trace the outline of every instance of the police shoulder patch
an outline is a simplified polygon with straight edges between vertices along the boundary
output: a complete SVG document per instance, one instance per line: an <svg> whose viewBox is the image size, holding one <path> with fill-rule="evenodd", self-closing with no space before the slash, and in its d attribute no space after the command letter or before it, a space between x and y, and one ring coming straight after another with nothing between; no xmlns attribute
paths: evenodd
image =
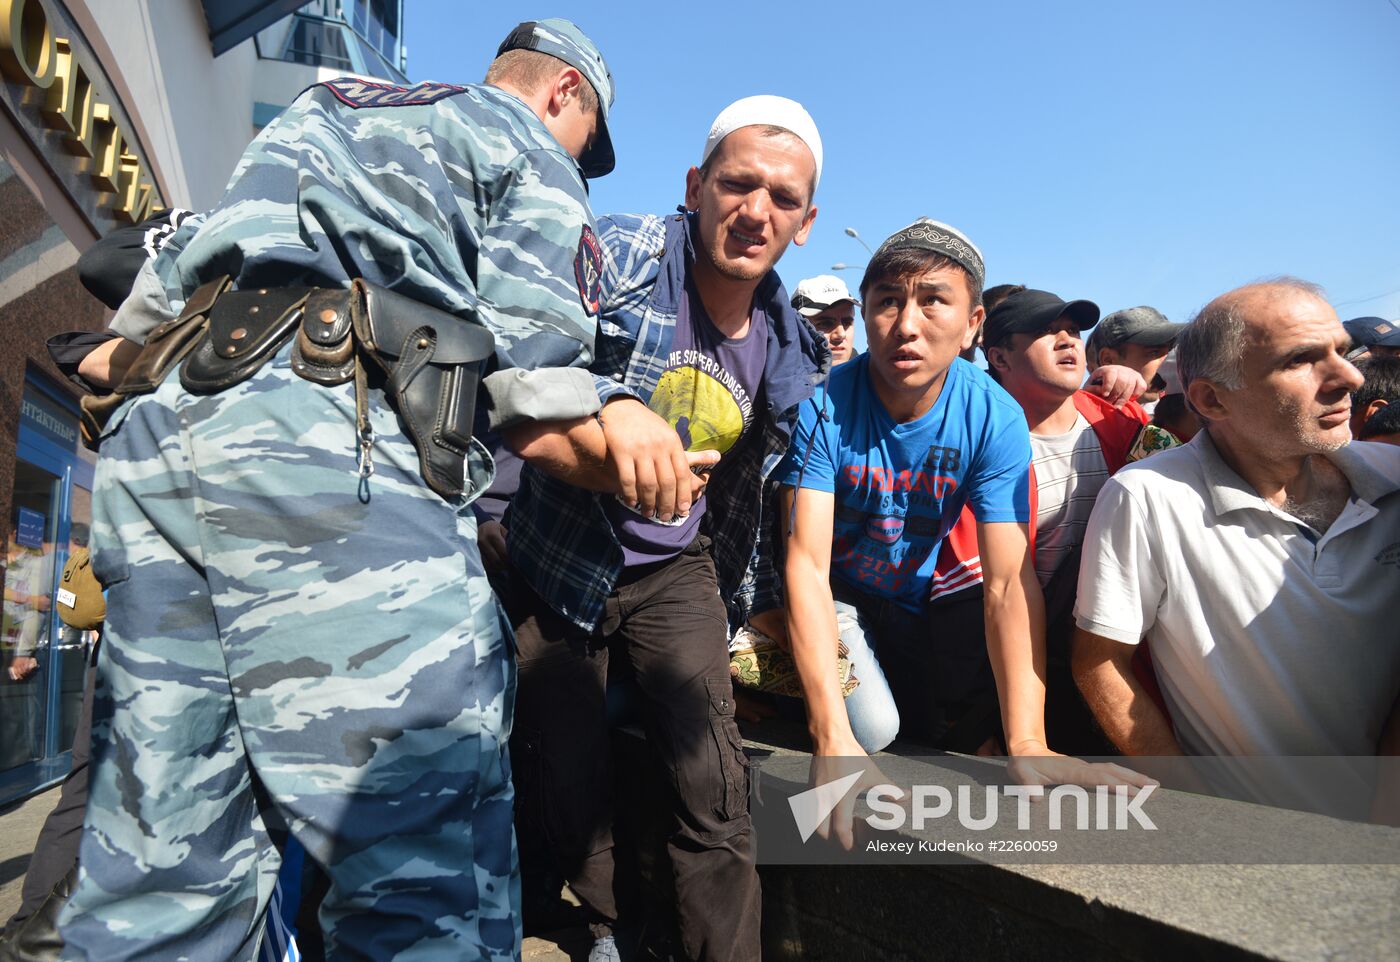
<svg viewBox="0 0 1400 962"><path fill-rule="evenodd" d="M588 314L595 315L599 312L601 296L602 253L600 244L592 228L584 224L575 261L575 273L582 302Z"/></svg>
<svg viewBox="0 0 1400 962"><path fill-rule="evenodd" d="M331 92L337 99L353 108L426 105L465 91L465 87L429 81L423 82L411 88L344 77L319 84Z"/></svg>

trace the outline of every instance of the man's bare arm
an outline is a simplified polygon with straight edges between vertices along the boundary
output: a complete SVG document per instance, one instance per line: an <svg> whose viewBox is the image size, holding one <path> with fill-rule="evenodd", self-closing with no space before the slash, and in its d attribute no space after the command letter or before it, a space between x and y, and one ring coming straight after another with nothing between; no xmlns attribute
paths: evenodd
<svg viewBox="0 0 1400 962"><path fill-rule="evenodd" d="M1044 719L1046 665L1044 600L1030 557L1028 525L1011 522L979 523L977 527L984 582L984 612L988 652L997 687L1008 751L1012 755L1047 753Z"/></svg>
<svg viewBox="0 0 1400 962"><path fill-rule="evenodd" d="M1131 663L1137 647L1116 641L1076 628L1072 644L1072 669L1075 680L1097 721L1114 745L1124 754L1143 756L1170 756L1183 754L1169 721L1133 673Z"/></svg>
<svg viewBox="0 0 1400 962"><path fill-rule="evenodd" d="M607 404L600 418L586 417L557 421L527 422L502 432L506 445L528 463L570 484L588 490L617 494L638 505L645 514L655 513L668 520L673 513L686 514L702 492L706 481L692 469L712 465L720 458L716 451L686 452L673 428L635 399L626 398Z"/></svg>
<svg viewBox="0 0 1400 962"><path fill-rule="evenodd" d="M1112 763L1090 763L1060 754L1047 745L1044 716L1046 696L1046 655L1044 598L1030 557L1028 525L1011 522L978 523L979 551L983 565L985 621L988 651L997 687L1010 763L1009 774L1018 783L1046 785L1066 784L1124 786L1131 792L1154 782L1151 778Z"/></svg>
<svg viewBox="0 0 1400 962"><path fill-rule="evenodd" d="M864 754L853 735L837 676L837 654L838 638L834 604L829 578L834 517L834 495L827 492L786 487L782 489L783 517L793 517L792 531L785 536L784 581L788 641L803 689L815 755L859 756Z"/></svg>
<svg viewBox="0 0 1400 962"><path fill-rule="evenodd" d="M813 757L809 774L810 785L821 785L854 772L861 776L815 829L818 838L835 838L847 851L855 847L854 806L861 791L887 781L854 736L836 674L838 634L833 597L829 581L835 498L832 493L782 487L783 516L793 518L792 530L785 536L784 581L788 640L803 692L813 744Z"/></svg>
<svg viewBox="0 0 1400 962"><path fill-rule="evenodd" d="M501 432L507 447L528 463L551 475L579 487L595 491L616 491L616 478L607 471L606 459L607 446L602 428L593 417L582 417L570 420L526 422Z"/></svg>

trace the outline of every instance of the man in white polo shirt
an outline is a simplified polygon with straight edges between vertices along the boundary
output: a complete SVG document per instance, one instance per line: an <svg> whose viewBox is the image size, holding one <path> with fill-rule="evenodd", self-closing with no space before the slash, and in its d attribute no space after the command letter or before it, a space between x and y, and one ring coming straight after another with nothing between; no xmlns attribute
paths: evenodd
<svg viewBox="0 0 1400 962"><path fill-rule="evenodd" d="M1176 352L1188 399L1207 427L1189 443L1126 468L1105 483L1085 536L1077 605L1074 665L1077 682L1106 733L1127 755L1360 755L1400 752L1400 651L1395 620L1400 587L1400 451L1389 445L1349 444L1350 395L1362 378L1344 356L1349 338L1318 288L1289 278L1239 288L1209 303L1181 335ZM1169 717L1161 712L1129 667L1136 645L1147 636Z"/></svg>

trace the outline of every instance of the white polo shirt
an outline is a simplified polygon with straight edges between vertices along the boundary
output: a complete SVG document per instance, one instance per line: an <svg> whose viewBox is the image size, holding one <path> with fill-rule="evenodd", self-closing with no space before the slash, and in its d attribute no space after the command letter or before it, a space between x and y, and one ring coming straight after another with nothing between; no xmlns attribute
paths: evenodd
<svg viewBox="0 0 1400 962"><path fill-rule="evenodd" d="M1267 502L1221 459L1205 430L1190 443L1124 468L1105 484L1086 529L1075 616L1082 629L1130 645L1148 635L1154 665L1179 741L1189 755L1375 755L1381 731L1400 690L1400 446L1356 441L1327 457L1349 478L1353 496L1323 535Z"/></svg>

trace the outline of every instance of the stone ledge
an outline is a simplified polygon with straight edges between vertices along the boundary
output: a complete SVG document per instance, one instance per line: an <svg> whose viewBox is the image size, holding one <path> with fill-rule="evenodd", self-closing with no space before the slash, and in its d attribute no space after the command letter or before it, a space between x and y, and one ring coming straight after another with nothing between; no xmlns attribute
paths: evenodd
<svg viewBox="0 0 1400 962"><path fill-rule="evenodd" d="M996 865L969 858L969 865L763 865L765 957L774 959L1015 957L1027 959L1263 959L1308 962L1400 960L1400 865L1114 865L1082 864ZM1354 847L1400 831L1178 793L1167 793L1171 806L1207 815L1218 805L1224 818L1258 820L1265 830L1295 831L1309 820L1348 837ZM801 755L807 739L799 724L771 722L743 725L748 753L758 759ZM928 754L916 745L896 742L888 756Z"/></svg>

